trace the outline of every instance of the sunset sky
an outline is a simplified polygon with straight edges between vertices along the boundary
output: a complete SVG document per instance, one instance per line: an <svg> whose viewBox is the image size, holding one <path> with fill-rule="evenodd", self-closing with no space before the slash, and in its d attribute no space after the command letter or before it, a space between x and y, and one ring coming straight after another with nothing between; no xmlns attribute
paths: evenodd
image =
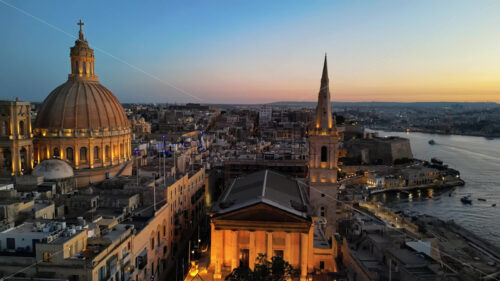
<svg viewBox="0 0 500 281"><path fill-rule="evenodd" d="M121 102L263 103L277 101L315 101L318 93L324 53L328 54L331 93L334 101L500 101L500 0L401 0L257 1L198 1L190 0L168 1L126 1L0 0L0 82L2 86L0 100L18 97L22 100L41 101L56 87L65 82L70 69L69 49L73 44L78 32L77 20L83 19L86 38L95 50L96 61L95 70L102 84L111 90Z"/></svg>

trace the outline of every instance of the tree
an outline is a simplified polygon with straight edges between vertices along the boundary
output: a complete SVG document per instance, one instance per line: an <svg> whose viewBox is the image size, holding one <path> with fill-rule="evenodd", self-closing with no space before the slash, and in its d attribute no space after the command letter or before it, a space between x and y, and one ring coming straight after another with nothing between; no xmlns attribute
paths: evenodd
<svg viewBox="0 0 500 281"><path fill-rule="evenodd" d="M227 281L285 281L289 277L295 276L297 272L289 263L279 256L275 256L268 260L266 255L262 254L259 254L255 262L254 271L247 267L248 266L241 265L233 270L225 279Z"/></svg>

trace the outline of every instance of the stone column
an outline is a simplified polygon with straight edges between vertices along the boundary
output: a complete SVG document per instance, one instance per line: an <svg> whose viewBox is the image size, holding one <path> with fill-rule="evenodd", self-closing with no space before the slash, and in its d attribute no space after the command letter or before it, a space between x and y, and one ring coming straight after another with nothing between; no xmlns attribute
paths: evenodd
<svg viewBox="0 0 500 281"><path fill-rule="evenodd" d="M307 276L307 272L308 244L308 237L307 233L301 233L300 236L300 264L300 280L302 281L306 281Z"/></svg>
<svg viewBox="0 0 500 281"><path fill-rule="evenodd" d="M269 260L271 259L273 255L272 246L272 232L267 232L267 252L266 250L267 259Z"/></svg>
<svg viewBox="0 0 500 281"><path fill-rule="evenodd" d="M252 271L254 269L256 256L256 248L255 237L255 233L254 231L250 231L249 238L249 267Z"/></svg>
<svg viewBox="0 0 500 281"><path fill-rule="evenodd" d="M287 232L285 238L285 244L286 246L284 256L285 261L289 262L291 264L292 251L291 244L291 233Z"/></svg>
<svg viewBox="0 0 500 281"><path fill-rule="evenodd" d="M239 263L239 256L238 237L238 231L231 231L232 241L231 241L232 243L233 255L231 259L231 270L232 270L237 267L238 267Z"/></svg>
<svg viewBox="0 0 500 281"><path fill-rule="evenodd" d="M220 280L221 278L221 269L224 258L223 239L223 231L221 230L215 230L214 224L212 222L211 226L212 230L212 239L211 252L211 262L210 260L211 265L214 265L214 280Z"/></svg>
<svg viewBox="0 0 500 281"><path fill-rule="evenodd" d="M94 156L95 158L94 153L94 144L90 143L89 145L88 154L88 158L89 168L94 168L94 160L95 162Z"/></svg>
<svg viewBox="0 0 500 281"><path fill-rule="evenodd" d="M115 163L115 146L112 142L110 145L111 155L111 165L114 165Z"/></svg>

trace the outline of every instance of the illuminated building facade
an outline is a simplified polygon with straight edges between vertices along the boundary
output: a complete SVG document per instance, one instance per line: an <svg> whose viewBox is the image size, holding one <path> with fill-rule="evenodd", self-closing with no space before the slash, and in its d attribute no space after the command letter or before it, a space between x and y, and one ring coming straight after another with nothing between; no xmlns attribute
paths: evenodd
<svg viewBox="0 0 500 281"><path fill-rule="evenodd" d="M334 252L321 228L316 225L308 199L305 187L297 181L270 170L263 170L236 179L224 192L217 203L211 209L211 248L209 273L214 280L222 279L234 269L239 266L247 266L253 270L255 265L255 261L259 254L265 254L269 260L272 256L280 256L301 272L294 279L306 280L314 272L335 272Z"/></svg>
<svg viewBox="0 0 500 281"><path fill-rule="evenodd" d="M21 175L30 171L33 167L33 142L31 130L31 122L30 103L17 100L13 101L0 101L0 176L9 177L15 175Z"/></svg>
<svg viewBox="0 0 500 281"><path fill-rule="evenodd" d="M80 28L79 37L70 51L71 69L67 82L61 85L51 92L41 105L34 126L34 151L35 163L54 157L58 157L70 163L75 170L76 179L78 187L85 186L91 183L97 183L109 177L131 173L131 131L130 124L122 106L113 93L100 84L94 70L94 53L85 39L82 27L83 23L79 21Z"/></svg>
<svg viewBox="0 0 500 281"><path fill-rule="evenodd" d="M338 164L339 142L340 138L332 113L329 86L329 82L326 55L325 57L320 90L318 96L318 101L316 109L316 116L308 133L309 137L309 172L310 196L311 202L316 208L316 216L327 219L327 233L330 237L333 231L335 221L336 203L331 200L337 197L337 176Z"/></svg>

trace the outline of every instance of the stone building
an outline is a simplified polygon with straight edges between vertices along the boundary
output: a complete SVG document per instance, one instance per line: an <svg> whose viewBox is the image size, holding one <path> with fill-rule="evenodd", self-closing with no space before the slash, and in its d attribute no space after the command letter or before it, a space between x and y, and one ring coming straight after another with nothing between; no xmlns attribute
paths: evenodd
<svg viewBox="0 0 500 281"><path fill-rule="evenodd" d="M329 82L326 55L324 64L315 118L309 130L309 173L308 177L309 183L309 194L312 205L316 208L316 216L326 218L327 222L327 235L330 236L334 233L336 217L336 202L331 198L337 198L337 194L338 186L337 181L338 159L340 136L335 124L335 121L332 115L329 86Z"/></svg>
<svg viewBox="0 0 500 281"><path fill-rule="evenodd" d="M98 183L110 177L131 173L131 131L130 124L122 106L113 93L100 84L94 70L94 52L85 39L81 21L79 36L70 52L71 64L71 71L66 82L58 87L50 93L41 105L34 126L34 159L36 163L55 157L65 160L74 168L78 188L92 183Z"/></svg>
<svg viewBox="0 0 500 281"><path fill-rule="evenodd" d="M307 197L307 192L301 183L278 173L268 170L263 170L237 179L225 191L211 209L211 246L209 271L213 275L209 277L218 280L225 277L230 271L239 266L247 266L253 270L256 258L259 254L265 254L269 260L272 256L280 256L300 272L296 279L305 280L314 272L334 272L336 269L334 261L334 250L319 226L315 224L312 209Z"/></svg>
<svg viewBox="0 0 500 281"><path fill-rule="evenodd" d="M33 167L33 146L31 128L31 107L29 102L20 101L17 99L14 101L0 101L0 177L9 177L13 175L21 175L30 171Z"/></svg>

